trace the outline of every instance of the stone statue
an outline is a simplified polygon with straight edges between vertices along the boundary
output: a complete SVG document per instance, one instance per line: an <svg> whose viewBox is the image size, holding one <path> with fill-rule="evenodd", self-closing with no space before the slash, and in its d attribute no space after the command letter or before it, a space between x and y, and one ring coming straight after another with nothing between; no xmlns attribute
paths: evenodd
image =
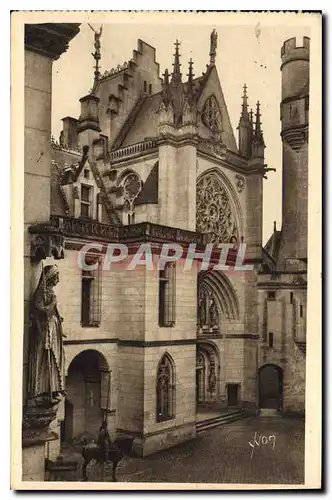
<svg viewBox="0 0 332 500"><path fill-rule="evenodd" d="M213 361L211 359L210 362L209 368L208 383L208 392L211 394L215 392L216 386L216 382L215 365Z"/></svg>
<svg viewBox="0 0 332 500"><path fill-rule="evenodd" d="M101 45L100 40L102 33L102 25L100 28L99 32L98 32L88 23L89 26L94 33L94 40L95 40L94 44L95 50L95 54L100 55L100 51ZM93 56L95 57L94 53Z"/></svg>
<svg viewBox="0 0 332 500"><path fill-rule="evenodd" d="M218 36L216 31L214 28L210 36L210 64L214 65L215 63L216 52L217 46L217 40Z"/></svg>
<svg viewBox="0 0 332 500"><path fill-rule="evenodd" d="M199 325L202 329L206 324L206 302L204 294L201 294L199 297L198 309Z"/></svg>
<svg viewBox="0 0 332 500"><path fill-rule="evenodd" d="M91 54L95 60L94 83L90 93L94 93L96 89L101 76L99 69L99 62L101 58L101 44L100 40L102 33L102 25L100 28L99 32L98 32L88 23L89 26L94 33L94 44L95 52Z"/></svg>
<svg viewBox="0 0 332 500"><path fill-rule="evenodd" d="M209 313L210 327L214 327L218 325L218 312L216 304L214 299L212 297L209 310Z"/></svg>
<svg viewBox="0 0 332 500"><path fill-rule="evenodd" d="M57 265L48 265L42 269L41 275L38 286L33 295L31 311L31 325L29 343L29 387L28 394L30 398L40 397L52 401L60 398L65 394L64 387L64 357L63 338L62 319L59 314L57 307L57 300L53 289L59 283L59 274Z"/></svg>

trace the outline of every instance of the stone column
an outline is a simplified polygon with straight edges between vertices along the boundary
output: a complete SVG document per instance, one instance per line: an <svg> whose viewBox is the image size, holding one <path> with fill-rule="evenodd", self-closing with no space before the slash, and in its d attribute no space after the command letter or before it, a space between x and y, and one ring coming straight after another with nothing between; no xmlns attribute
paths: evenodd
<svg viewBox="0 0 332 500"><path fill-rule="evenodd" d="M48 257L63 258L62 236L50 226L51 155L51 109L52 87L52 62L65 52L69 42L79 32L79 24L53 23L51 24L25 24L25 154L24 177L24 336L23 381L22 462L22 481L44 480L45 460L45 443L58 437L48 426L56 418L57 405L41 405L39 401L28 400L27 386L28 378L30 311L31 299L41 272L41 261Z"/></svg>

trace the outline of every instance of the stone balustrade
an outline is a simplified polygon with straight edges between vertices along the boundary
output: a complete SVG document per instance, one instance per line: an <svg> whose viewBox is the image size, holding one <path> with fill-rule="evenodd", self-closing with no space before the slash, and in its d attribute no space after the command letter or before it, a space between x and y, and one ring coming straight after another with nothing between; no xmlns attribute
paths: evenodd
<svg viewBox="0 0 332 500"><path fill-rule="evenodd" d="M110 161L116 161L129 156L135 155L140 153L157 149L157 141L153 140L148 140L141 142L125 147L110 152L109 155Z"/></svg>

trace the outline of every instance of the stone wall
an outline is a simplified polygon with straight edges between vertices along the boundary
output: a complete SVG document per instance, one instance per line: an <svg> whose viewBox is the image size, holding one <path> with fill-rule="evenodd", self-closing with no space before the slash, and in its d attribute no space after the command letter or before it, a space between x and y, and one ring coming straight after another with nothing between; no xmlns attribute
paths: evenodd
<svg viewBox="0 0 332 500"><path fill-rule="evenodd" d="M282 285L282 279L279 283L271 282L270 290L275 290L275 299L268 299L268 288L259 291L260 314L260 339L258 356L260 367L272 363L283 370L283 409L285 413L303 413L305 409L305 376L306 370L305 345L306 339L305 335L306 325L306 291L303 287L295 288L289 282L289 289ZM269 333L273 333L273 347L269 348L268 343ZM283 281L292 280L292 275L283 275ZM303 343L301 348L296 342ZM300 311L302 305L302 318ZM264 334L267 339L264 341Z"/></svg>

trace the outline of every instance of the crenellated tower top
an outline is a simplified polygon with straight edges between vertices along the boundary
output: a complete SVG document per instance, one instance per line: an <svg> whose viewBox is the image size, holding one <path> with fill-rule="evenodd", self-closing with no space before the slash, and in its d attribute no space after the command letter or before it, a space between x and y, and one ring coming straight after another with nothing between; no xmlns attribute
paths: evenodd
<svg viewBox="0 0 332 500"><path fill-rule="evenodd" d="M285 41L281 49L281 57L282 61L281 68L287 63L291 61L295 61L302 60L309 61L310 53L310 38L304 36L302 40L302 45L297 45L297 41L296 36Z"/></svg>

